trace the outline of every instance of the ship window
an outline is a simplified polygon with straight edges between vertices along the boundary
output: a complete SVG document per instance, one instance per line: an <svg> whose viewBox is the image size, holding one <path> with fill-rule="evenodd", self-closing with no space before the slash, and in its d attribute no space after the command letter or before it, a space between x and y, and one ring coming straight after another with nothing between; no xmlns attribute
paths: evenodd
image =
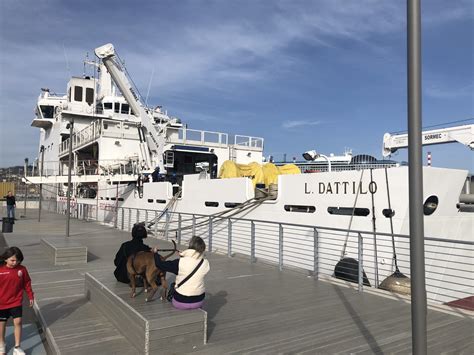
<svg viewBox="0 0 474 355"><path fill-rule="evenodd" d="M369 209L365 208L361 208L343 207L328 207L327 210L329 214L339 215L343 215L352 216L350 215L359 216L368 216L370 213Z"/></svg>
<svg viewBox="0 0 474 355"><path fill-rule="evenodd" d="M234 208L242 204L240 203L235 203L225 202L224 206L227 208Z"/></svg>
<svg viewBox="0 0 474 355"><path fill-rule="evenodd" d="M70 103L71 99L71 87L69 87L68 92L68 100Z"/></svg>
<svg viewBox="0 0 474 355"><path fill-rule="evenodd" d="M121 113L124 114L128 114L129 112L129 105L127 104L122 104L121 109Z"/></svg>
<svg viewBox="0 0 474 355"><path fill-rule="evenodd" d="M165 204L166 202L166 200L161 199L157 199L156 202L157 203Z"/></svg>
<svg viewBox="0 0 474 355"><path fill-rule="evenodd" d="M153 199L147 199L148 204L149 203L153 203Z"/></svg>
<svg viewBox="0 0 474 355"><path fill-rule="evenodd" d="M103 127L105 130L108 129L108 124L107 123L103 123Z"/></svg>
<svg viewBox="0 0 474 355"><path fill-rule="evenodd" d="M107 102L103 104L104 106L104 110L112 110L112 104L111 102Z"/></svg>
<svg viewBox="0 0 474 355"><path fill-rule="evenodd" d="M111 197L110 200L115 201L117 199L115 197Z"/></svg>
<svg viewBox="0 0 474 355"><path fill-rule="evenodd" d="M124 201L124 198L119 197L118 200L119 201Z"/></svg>
<svg viewBox="0 0 474 355"><path fill-rule="evenodd" d="M395 215L395 211L391 209L383 209L382 214L387 218L393 217Z"/></svg>
<svg viewBox="0 0 474 355"><path fill-rule="evenodd" d="M314 213L316 209L315 208L314 206L298 205L285 205L284 207L285 211L290 212L312 213Z"/></svg>
<svg viewBox="0 0 474 355"><path fill-rule="evenodd" d="M74 89L74 100L80 102L82 101L83 89L81 86L75 86Z"/></svg>
<svg viewBox="0 0 474 355"><path fill-rule="evenodd" d="M423 205L424 215L428 216L434 213L438 206L439 201L437 196L433 195L427 198Z"/></svg>
<svg viewBox="0 0 474 355"><path fill-rule="evenodd" d="M40 107L43 118L53 118L54 116L54 106L45 105L41 105Z"/></svg>
<svg viewBox="0 0 474 355"><path fill-rule="evenodd" d="M218 202L210 201L205 201L205 206L210 207L218 207L219 205L219 203Z"/></svg>
<svg viewBox="0 0 474 355"><path fill-rule="evenodd" d="M93 103L94 99L94 90L91 88L86 88L86 101L90 106Z"/></svg>
<svg viewBox="0 0 474 355"><path fill-rule="evenodd" d="M114 112L119 113L120 111L120 103L116 103L118 102L114 103Z"/></svg>

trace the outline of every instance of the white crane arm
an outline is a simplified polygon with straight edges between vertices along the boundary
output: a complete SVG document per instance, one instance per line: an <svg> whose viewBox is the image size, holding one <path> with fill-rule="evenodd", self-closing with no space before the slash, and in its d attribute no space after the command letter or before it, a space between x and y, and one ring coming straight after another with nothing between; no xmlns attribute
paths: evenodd
<svg viewBox="0 0 474 355"><path fill-rule="evenodd" d="M117 62L114 47L113 45L109 43L95 49L96 56L101 59L113 80L129 104L133 114L140 120L141 124L145 130L145 141L155 160L154 164L159 166L161 171L165 171L162 157L164 140L154 125L153 117L146 111L123 69L121 64ZM150 165L149 156L147 160L147 165Z"/></svg>
<svg viewBox="0 0 474 355"><path fill-rule="evenodd" d="M422 132L422 145L431 145L458 142L474 150L474 125L463 125L459 126L425 131ZM382 153L384 157L389 156L400 148L404 148L408 147L408 134L396 134L384 133Z"/></svg>

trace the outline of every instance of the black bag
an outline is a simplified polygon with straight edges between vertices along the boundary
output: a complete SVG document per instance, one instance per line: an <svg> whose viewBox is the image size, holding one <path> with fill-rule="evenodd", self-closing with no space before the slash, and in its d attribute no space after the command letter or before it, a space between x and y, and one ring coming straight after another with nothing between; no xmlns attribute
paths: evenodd
<svg viewBox="0 0 474 355"><path fill-rule="evenodd" d="M199 263L191 273L183 280L176 286L176 284L175 282L171 283L168 289L166 296L167 301L171 302L175 293L177 288L179 287L191 278L200 267L203 263L204 259L201 259L201 260Z"/></svg>

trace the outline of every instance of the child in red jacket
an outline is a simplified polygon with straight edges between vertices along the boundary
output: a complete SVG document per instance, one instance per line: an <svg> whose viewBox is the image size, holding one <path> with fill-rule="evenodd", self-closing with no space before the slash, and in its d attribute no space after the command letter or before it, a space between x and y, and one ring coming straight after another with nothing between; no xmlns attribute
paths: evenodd
<svg viewBox="0 0 474 355"><path fill-rule="evenodd" d="M31 286L31 281L27 269L20 264L24 258L20 249L16 247L9 247L0 257L0 355L6 354L5 336L6 324L8 318L13 317L14 328L15 346L13 351L13 355L22 355L26 353L20 347L22 324L22 307L23 291L26 291L29 299L29 306L32 307L34 303L34 295Z"/></svg>

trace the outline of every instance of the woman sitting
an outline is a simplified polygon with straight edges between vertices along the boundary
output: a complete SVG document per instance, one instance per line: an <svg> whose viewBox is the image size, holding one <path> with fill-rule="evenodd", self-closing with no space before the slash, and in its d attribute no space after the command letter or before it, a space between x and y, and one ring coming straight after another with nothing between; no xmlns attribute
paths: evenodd
<svg viewBox="0 0 474 355"><path fill-rule="evenodd" d="M147 238L147 232L146 228L144 224L135 224L132 230L132 240L123 243L117 253L114 260L114 264L116 267L114 274L116 278L119 282L128 283L130 282L129 277L127 270L127 263L128 257L141 251L149 251L152 249L143 243L143 239Z"/></svg>
<svg viewBox="0 0 474 355"><path fill-rule="evenodd" d="M180 252L180 259L168 261L162 261L157 253L155 256L155 265L162 270L176 274L176 287L172 302L173 306L178 309L193 309L202 307L205 296L205 291L204 278L210 269L208 260L204 259L205 244L202 238L194 235L189 242L189 249ZM180 283L184 280L191 274L193 275L180 285Z"/></svg>

